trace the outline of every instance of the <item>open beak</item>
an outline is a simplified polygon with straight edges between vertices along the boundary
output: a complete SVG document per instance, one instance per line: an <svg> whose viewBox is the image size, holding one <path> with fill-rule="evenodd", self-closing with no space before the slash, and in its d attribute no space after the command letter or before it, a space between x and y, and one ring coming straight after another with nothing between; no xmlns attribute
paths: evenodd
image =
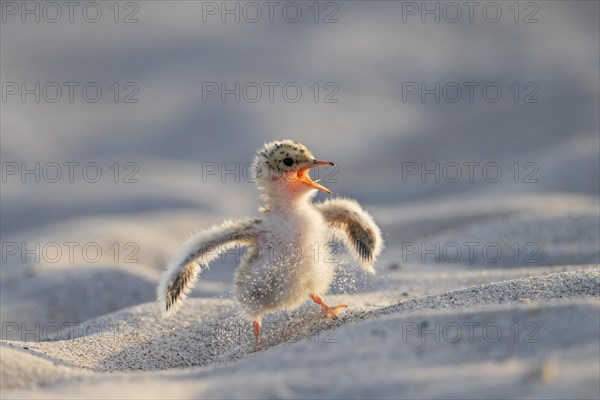
<svg viewBox="0 0 600 400"><path fill-rule="evenodd" d="M335 163L328 161L323 161L315 160L312 164L300 169L297 174L298 178L302 183L307 185L313 188L329 194L331 194L331 191L325 187L319 184L318 181L313 181L310 177L309 170L320 166L334 166Z"/></svg>

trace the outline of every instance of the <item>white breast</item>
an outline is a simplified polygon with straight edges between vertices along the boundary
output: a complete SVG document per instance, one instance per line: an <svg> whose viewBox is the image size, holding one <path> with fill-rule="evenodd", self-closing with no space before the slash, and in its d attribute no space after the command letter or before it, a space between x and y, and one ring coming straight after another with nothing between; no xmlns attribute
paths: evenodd
<svg viewBox="0 0 600 400"><path fill-rule="evenodd" d="M266 214L261 225L263 232L257 244L258 254L240 267L236 277L236 296L246 312L252 316L282 309L289 309L297 307L309 298L311 293L324 294L327 290L333 277L333 266L330 262L327 240L327 226L320 212L309 204L292 213L284 213L270 212Z"/></svg>

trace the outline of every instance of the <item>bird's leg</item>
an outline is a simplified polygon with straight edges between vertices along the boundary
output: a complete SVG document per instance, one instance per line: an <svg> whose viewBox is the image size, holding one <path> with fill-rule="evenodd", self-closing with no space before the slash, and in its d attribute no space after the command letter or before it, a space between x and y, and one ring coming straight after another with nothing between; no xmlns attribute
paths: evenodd
<svg viewBox="0 0 600 400"><path fill-rule="evenodd" d="M334 306L330 306L326 304L322 298L316 294L311 294L311 299L316 303L322 307L323 315L334 320L338 318L338 315L342 308L348 307L348 304L339 304Z"/></svg>
<svg viewBox="0 0 600 400"><path fill-rule="evenodd" d="M253 330L255 337L255 349L258 350L261 348L261 342L260 338L261 330L261 320L260 318L256 318L253 323Z"/></svg>

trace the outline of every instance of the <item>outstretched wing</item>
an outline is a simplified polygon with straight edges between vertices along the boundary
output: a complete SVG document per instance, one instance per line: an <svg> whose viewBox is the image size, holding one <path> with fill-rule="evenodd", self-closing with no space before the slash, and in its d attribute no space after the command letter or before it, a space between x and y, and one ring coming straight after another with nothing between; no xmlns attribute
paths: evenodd
<svg viewBox="0 0 600 400"><path fill-rule="evenodd" d="M179 307L182 301L191 290L200 272L202 267L206 267L222 253L238 245L247 246L253 242L258 232L257 227L261 221L257 219L244 218L229 221L193 235L187 240L178 253L168 264L157 289L159 300L164 302L167 311L174 311Z"/></svg>
<svg viewBox="0 0 600 400"><path fill-rule="evenodd" d="M375 223L372 218L355 200L344 198L335 198L314 205L320 211L331 228L334 235L334 239L341 241L349 251L357 260L363 269L374 274L373 264L383 248L383 243L379 227Z"/></svg>

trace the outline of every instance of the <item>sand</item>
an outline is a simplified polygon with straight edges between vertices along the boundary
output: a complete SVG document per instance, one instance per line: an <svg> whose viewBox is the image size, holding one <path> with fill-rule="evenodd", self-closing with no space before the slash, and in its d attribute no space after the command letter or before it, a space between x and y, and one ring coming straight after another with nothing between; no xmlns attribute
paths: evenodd
<svg viewBox="0 0 600 400"><path fill-rule="evenodd" d="M4 335L2 346L2 398L185 398L365 398L477 398L481 397L596 398L599 390L600 268L597 264L560 264L574 251L591 255L598 238L588 233L573 237L568 247L564 238L584 220L598 220L595 204L556 199L551 207L528 209L536 200L529 197L522 208L517 197L511 200L513 210L494 209L507 214L499 218L485 216L486 206L467 203L455 208L456 216L469 210L479 222L455 223L455 228L442 229L445 236L468 239L464 232L498 232L495 240L518 239L513 229L502 229L518 216L525 222L519 227L530 232L536 225L547 226L561 216L552 233L538 228L533 238L543 252L559 261L554 265L512 265L470 262L405 262L395 253L402 250L388 235L388 248L379 263L378 276L368 277L342 255L334 291L327 300L347 303L349 308L338 321L323 320L316 306L308 303L294 312L269 315L264 324L263 349L255 351L250 326L229 296L230 283L217 286L208 279L200 280L197 288L178 313L165 319L161 305L152 300L122 309L121 305L138 303L138 292L120 291L124 273L113 267L108 273L83 275L78 284L105 294L105 298L120 297L110 305L116 310L105 315L104 306L83 296L73 301L72 280L47 281L44 276L24 275L22 267L4 268L4 275L36 288L40 300L54 294L60 302L70 303L83 315L97 315L85 321L62 315L46 305L50 318L38 320L45 309L42 304L21 305L18 316L26 329ZM429 217L427 204L407 207L405 215ZM210 269L220 279L235 266L227 260ZM393 224L405 224L400 206L383 230L394 231ZM374 208L379 218L390 210ZM158 279L159 270L145 279ZM59 268L52 273L67 275ZM136 270L129 267L128 277Z"/></svg>
<svg viewBox="0 0 600 400"><path fill-rule="evenodd" d="M194 299L177 320L166 323L156 319L157 305L146 304L111 314L93 322L103 328L100 334L55 342L29 343L8 342L3 347L3 369L4 394L11 398L115 398L180 397L223 398L318 398L411 397L478 398L485 396L579 398L594 398L598 391L598 327L600 271L596 268L569 272L558 272L482 285L407 301L384 308L358 311L358 304L338 322L323 322L315 312L268 326L265 351L253 352L251 336L239 331L248 325L223 311L228 302ZM109 326L135 325L137 329L119 332ZM186 310L204 310L200 314Z"/></svg>

